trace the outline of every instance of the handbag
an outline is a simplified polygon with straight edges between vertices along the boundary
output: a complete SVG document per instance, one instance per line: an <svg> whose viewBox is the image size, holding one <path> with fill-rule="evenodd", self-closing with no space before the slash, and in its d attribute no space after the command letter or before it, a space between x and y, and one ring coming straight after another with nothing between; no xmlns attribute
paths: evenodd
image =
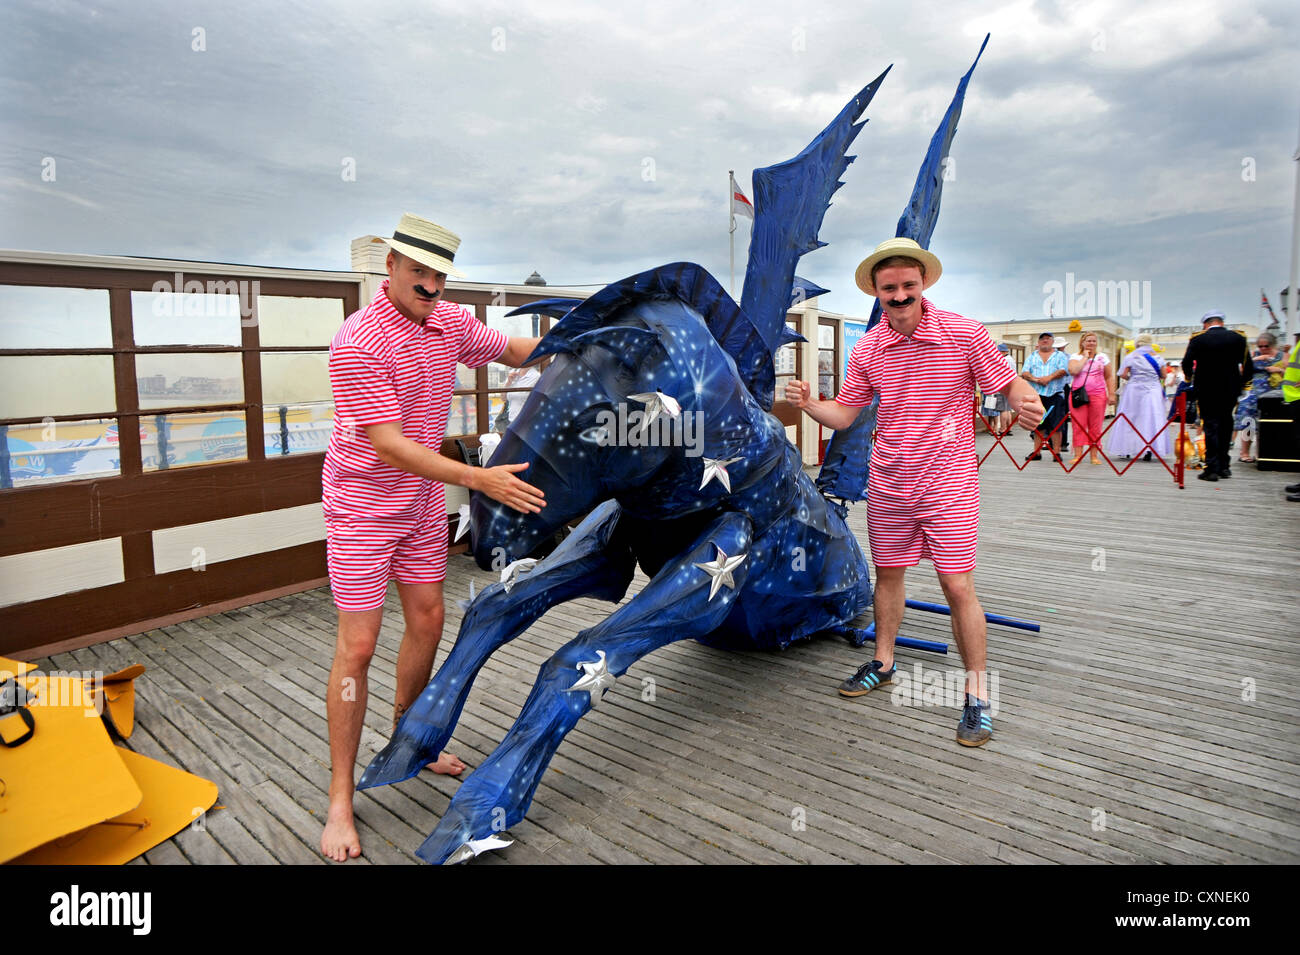
<svg viewBox="0 0 1300 955"><path fill-rule="evenodd" d="M1087 374L1094 359L1089 360L1084 372L1085 386L1071 389L1071 403L1073 407L1080 407L1090 403L1090 399L1086 388Z"/></svg>

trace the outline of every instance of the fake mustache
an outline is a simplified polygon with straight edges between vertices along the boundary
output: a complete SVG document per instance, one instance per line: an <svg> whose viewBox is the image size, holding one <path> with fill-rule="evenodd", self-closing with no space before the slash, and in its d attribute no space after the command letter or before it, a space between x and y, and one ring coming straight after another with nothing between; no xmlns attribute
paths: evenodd
<svg viewBox="0 0 1300 955"><path fill-rule="evenodd" d="M900 308L904 308L913 304L918 300L914 297L910 297L903 300L895 301L891 300L886 303L889 307Z"/></svg>
<svg viewBox="0 0 1300 955"><path fill-rule="evenodd" d="M413 287L417 293L424 297L432 299L436 299L440 293L438 292L431 292L427 290L421 285L417 285Z"/></svg>

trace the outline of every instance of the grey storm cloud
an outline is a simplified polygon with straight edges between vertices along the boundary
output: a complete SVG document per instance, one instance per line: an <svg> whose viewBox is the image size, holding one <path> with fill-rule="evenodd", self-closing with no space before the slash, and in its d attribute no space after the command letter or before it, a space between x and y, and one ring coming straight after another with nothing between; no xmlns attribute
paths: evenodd
<svg viewBox="0 0 1300 955"><path fill-rule="evenodd" d="M536 268L553 284L601 284L666 261L691 259L727 280L727 168L748 192L751 169L791 157L867 82L893 62L821 235L830 246L803 259L799 273L833 290L824 306L861 315L870 307L851 280L863 252L892 234L931 134L986 31L993 36L970 85L933 247L946 263L937 303L986 321L1042 315L1045 283L1065 278L1151 281L1154 324L1183 323L1216 306L1235 318L1254 318L1261 286L1272 296L1286 282L1300 107L1291 46L1300 18L1293 4L1187 0L1148 3L1000 2L885 4L790 4L402 3L18 3L0 8L0 247L157 256L345 270L352 237L388 232L405 210L428 216L463 234L461 265L476 281L517 282ZM737 229L738 272L743 268L748 221ZM54 182L40 175L48 158L57 165Z"/></svg>

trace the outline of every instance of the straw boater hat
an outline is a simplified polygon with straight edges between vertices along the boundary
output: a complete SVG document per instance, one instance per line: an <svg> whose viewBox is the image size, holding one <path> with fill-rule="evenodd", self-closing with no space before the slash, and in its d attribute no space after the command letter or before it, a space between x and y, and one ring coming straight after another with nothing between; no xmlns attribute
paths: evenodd
<svg viewBox="0 0 1300 955"><path fill-rule="evenodd" d="M942 273L942 266L939 259L932 253L920 247L914 240L905 238L894 238L881 243L857 268L855 275L856 283L863 291L872 296L877 295L872 276L872 270L877 263L893 256L906 256L922 262L924 266L923 289L928 289L936 283Z"/></svg>
<svg viewBox="0 0 1300 955"><path fill-rule="evenodd" d="M392 249L450 277L463 278L464 274L452 264L460 243L460 238L448 230L428 220L408 213L403 215L391 239L386 240Z"/></svg>

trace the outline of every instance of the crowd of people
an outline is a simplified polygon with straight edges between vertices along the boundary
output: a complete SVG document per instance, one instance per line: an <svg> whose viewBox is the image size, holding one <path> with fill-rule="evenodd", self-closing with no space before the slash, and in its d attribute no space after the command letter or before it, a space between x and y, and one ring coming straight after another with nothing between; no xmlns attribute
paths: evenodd
<svg viewBox="0 0 1300 955"><path fill-rule="evenodd" d="M1202 469L1199 479L1213 481L1231 477L1230 458L1232 449L1239 446L1238 463L1256 463L1260 397L1284 386L1292 350L1269 331L1260 333L1251 352L1244 337L1223 327L1223 314L1212 312L1203 317L1203 333L1193 338L1182 361L1161 361L1151 334L1139 334L1117 369L1100 348L1097 334L1085 332L1075 353L1067 354L1063 341L1050 332L1042 333L1018 372L1038 393L1045 409L1044 419L1032 433L1034 444L1025 461L1041 461L1044 450L1072 469L1088 454L1092 466L1103 464L1099 450L1104 445L1106 456L1117 459L1181 456L1190 467ZM998 403L990 402L981 407L990 431L1003 435L1010 432L1010 414ZM1185 419L1189 433L1184 446L1178 446L1178 395L1186 395ZM1300 484L1287 487L1288 500L1300 500ZM1062 454L1069 452L1072 429L1075 443L1072 459L1067 462ZM1107 411L1113 405L1115 420L1106 430ZM1285 397L1288 409L1294 410L1295 397ZM1199 359L1199 378L1194 389L1189 373L1195 378Z"/></svg>

